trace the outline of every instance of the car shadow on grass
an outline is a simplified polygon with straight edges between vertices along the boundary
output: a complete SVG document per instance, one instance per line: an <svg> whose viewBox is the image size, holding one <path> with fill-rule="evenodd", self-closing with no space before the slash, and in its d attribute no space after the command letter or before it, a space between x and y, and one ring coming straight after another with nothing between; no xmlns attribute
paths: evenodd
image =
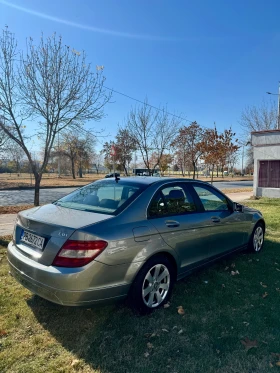
<svg viewBox="0 0 280 373"><path fill-rule="evenodd" d="M149 315L140 317L134 313L124 304L120 304L94 308L76 308L57 306L34 295L27 303L37 319L55 338L61 345L91 367L103 373L108 372L169 372L173 371L196 372L206 371L211 372L246 372L250 371L263 372L270 371L269 360L272 352L280 352L280 333L278 312L280 307L280 243L268 239L262 252L258 254L238 253L207 268L200 270L176 284L169 308L158 310ZM258 347L246 352L240 340L247 337L258 341ZM185 311L184 315L177 312L180 305Z"/></svg>

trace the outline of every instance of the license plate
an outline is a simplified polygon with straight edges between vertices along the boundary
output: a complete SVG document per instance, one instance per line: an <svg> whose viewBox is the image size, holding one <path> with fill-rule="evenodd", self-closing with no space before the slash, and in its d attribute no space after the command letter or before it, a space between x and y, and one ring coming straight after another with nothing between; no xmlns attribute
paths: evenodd
<svg viewBox="0 0 280 373"><path fill-rule="evenodd" d="M22 238L21 236L21 241L22 241L28 244L41 250L43 250L43 249L45 238L38 236L29 232L23 231Z"/></svg>

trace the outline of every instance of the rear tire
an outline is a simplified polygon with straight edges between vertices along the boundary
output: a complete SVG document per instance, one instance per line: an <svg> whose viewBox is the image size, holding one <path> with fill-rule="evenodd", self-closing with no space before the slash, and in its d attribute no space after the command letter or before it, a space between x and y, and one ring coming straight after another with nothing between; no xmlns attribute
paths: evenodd
<svg viewBox="0 0 280 373"><path fill-rule="evenodd" d="M143 266L136 277L131 287L129 300L132 308L142 314L146 314L164 305L170 298L175 280L175 274L176 272L173 265L165 255L157 255L148 260Z"/></svg>
<svg viewBox="0 0 280 373"><path fill-rule="evenodd" d="M248 247L251 252L255 252L256 253L260 252L263 247L264 241L264 225L260 222L255 225L255 226L249 241Z"/></svg>

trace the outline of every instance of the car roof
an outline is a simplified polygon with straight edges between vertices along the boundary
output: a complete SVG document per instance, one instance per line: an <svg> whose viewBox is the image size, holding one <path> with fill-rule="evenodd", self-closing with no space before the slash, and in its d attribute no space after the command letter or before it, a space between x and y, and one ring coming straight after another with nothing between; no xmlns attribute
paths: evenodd
<svg viewBox="0 0 280 373"><path fill-rule="evenodd" d="M167 182L192 182L194 181L204 183L203 181L185 178L164 177L143 176L133 176L131 177L120 177L119 180L121 180L122 184L126 183L130 184L131 183L141 185L149 185L157 183L158 184L163 184ZM101 179L107 182L112 182L115 180L113 179L105 179L107 180Z"/></svg>

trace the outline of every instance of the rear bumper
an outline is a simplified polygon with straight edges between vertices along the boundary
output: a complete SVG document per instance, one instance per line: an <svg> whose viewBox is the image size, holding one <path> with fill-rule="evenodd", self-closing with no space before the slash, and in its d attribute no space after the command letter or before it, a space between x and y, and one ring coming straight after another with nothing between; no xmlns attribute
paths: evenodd
<svg viewBox="0 0 280 373"><path fill-rule="evenodd" d="M127 295L130 287L130 283L123 283L117 282L106 285L106 283L102 286L93 287L94 276L101 276L104 271L108 274L108 267L110 267L109 271L119 271L119 266L107 266L97 262L92 265L90 273L87 273L87 277L91 272L91 278L87 280L91 287L86 287L78 289L77 283L81 284L85 283L85 271L80 270L78 273L76 268L73 273L69 273L69 268L66 273L62 273L59 268L44 266L26 257L18 251L12 242L8 245L8 261L10 268L10 274L21 284L33 293L54 303L67 306L85 306L89 305L110 303L124 299ZM41 282L42 278L47 281Z"/></svg>

